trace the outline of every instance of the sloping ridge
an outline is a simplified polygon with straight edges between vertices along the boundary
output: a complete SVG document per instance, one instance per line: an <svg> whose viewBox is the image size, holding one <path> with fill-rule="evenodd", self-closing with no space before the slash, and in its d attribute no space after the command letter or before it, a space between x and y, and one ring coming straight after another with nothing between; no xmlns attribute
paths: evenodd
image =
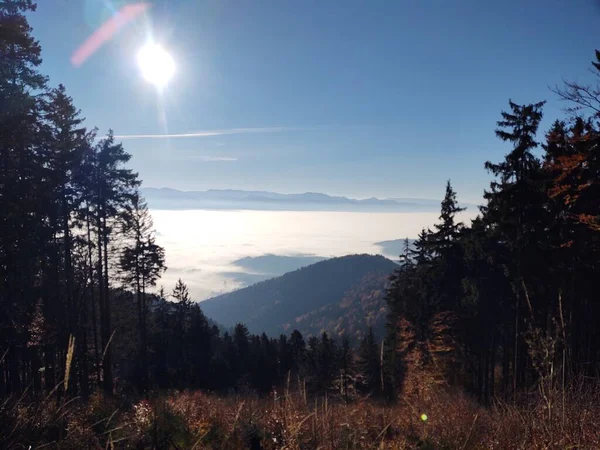
<svg viewBox="0 0 600 450"><path fill-rule="evenodd" d="M337 311L342 315L345 308L334 307L344 300L348 301L348 293L359 291L364 280L370 280L369 290L372 286L378 291L382 291L388 275L397 267L395 263L381 256L363 254L347 256L325 260L266 281L204 301L201 306L206 315L226 327L230 327L238 323L245 323L252 333L265 333L274 336L284 332L290 332L297 323L301 332L307 323L306 318L312 316L318 316L319 309L325 314ZM372 280L378 280L374 286ZM315 329L312 324L309 329Z"/></svg>

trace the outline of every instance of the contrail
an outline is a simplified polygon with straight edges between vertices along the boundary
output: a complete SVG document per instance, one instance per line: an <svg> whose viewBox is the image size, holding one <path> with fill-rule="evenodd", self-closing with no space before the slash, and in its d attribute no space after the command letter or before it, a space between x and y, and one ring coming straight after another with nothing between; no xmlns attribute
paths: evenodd
<svg viewBox="0 0 600 450"><path fill-rule="evenodd" d="M115 135L116 139L126 140L131 139L159 139L182 138L208 137L213 136L218 136L239 134L260 133L275 133L289 130L289 128L279 127L265 127L261 128L238 128L215 130L191 132L189 133L163 134L137 134Z"/></svg>
<svg viewBox="0 0 600 450"><path fill-rule="evenodd" d="M220 156L201 156L199 159L205 162L233 162L238 161L238 157Z"/></svg>

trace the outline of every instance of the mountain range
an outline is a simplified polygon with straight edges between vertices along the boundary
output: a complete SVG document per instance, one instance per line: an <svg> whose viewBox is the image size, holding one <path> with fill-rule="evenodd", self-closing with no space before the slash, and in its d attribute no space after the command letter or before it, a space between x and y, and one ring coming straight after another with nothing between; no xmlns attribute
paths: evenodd
<svg viewBox="0 0 600 450"><path fill-rule="evenodd" d="M304 336L317 335L325 331L335 336L345 335L359 339L370 325L381 336L385 325L386 308L384 297L389 275L398 265L385 257L362 254L328 259L230 293L225 294L203 301L200 305L207 316L229 329L237 323L244 323L252 333L265 333L273 337L298 329Z"/></svg>
<svg viewBox="0 0 600 450"><path fill-rule="evenodd" d="M141 188L143 195L152 209L236 209L259 210L282 210L367 211L396 211L400 212L415 211L438 211L440 201L431 199L399 198L379 199L374 197L365 199L359 199L309 192L298 194L283 194L265 191L226 190L184 191L168 188Z"/></svg>

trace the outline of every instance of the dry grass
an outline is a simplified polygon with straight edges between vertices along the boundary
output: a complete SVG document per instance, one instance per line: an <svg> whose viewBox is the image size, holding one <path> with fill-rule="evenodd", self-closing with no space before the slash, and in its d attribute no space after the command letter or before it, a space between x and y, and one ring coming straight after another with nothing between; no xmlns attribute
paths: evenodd
<svg viewBox="0 0 600 450"><path fill-rule="evenodd" d="M300 394L273 394L270 398L244 397L220 397L196 391L166 394L152 400L128 404L105 400L98 396L85 405L76 400L59 406L47 400L39 406L25 405L23 401L5 402L0 409L0 448L50 448L73 449L77 448L188 449L290 449L464 449L600 449L600 389L577 389L567 395L564 412L559 408L549 414L544 402L531 399L521 406L499 403L490 408L483 408L463 394L438 392L425 401L405 399L394 405L386 405L366 399L347 404L326 398L305 401ZM420 420L422 414L427 414L427 421Z"/></svg>

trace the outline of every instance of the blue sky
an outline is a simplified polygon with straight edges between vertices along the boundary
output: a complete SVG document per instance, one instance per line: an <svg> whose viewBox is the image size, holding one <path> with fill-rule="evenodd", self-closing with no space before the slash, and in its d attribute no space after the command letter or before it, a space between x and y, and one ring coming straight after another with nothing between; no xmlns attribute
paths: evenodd
<svg viewBox="0 0 600 450"><path fill-rule="evenodd" d="M494 137L495 123L510 98L521 103L548 99L544 129L561 114L562 105L548 89L565 78L586 81L594 49L600 47L600 3L594 0L510 0L493 2L480 0L312 1L304 0L242 1L163 0L155 2L147 13L125 28L79 68L72 67L69 57L110 14L107 4L117 8L128 2L103 0L44 0L29 20L43 48L43 69L54 84L63 83L90 125L113 130L120 136L226 130L216 135L187 138L122 140L146 186L191 190L215 188L262 189L286 193L310 191L357 197L442 197L445 181L450 178L463 201L478 201L490 178L483 168L484 160L500 160L509 148ZM173 54L178 72L162 96L141 78L134 56L150 34Z"/></svg>

